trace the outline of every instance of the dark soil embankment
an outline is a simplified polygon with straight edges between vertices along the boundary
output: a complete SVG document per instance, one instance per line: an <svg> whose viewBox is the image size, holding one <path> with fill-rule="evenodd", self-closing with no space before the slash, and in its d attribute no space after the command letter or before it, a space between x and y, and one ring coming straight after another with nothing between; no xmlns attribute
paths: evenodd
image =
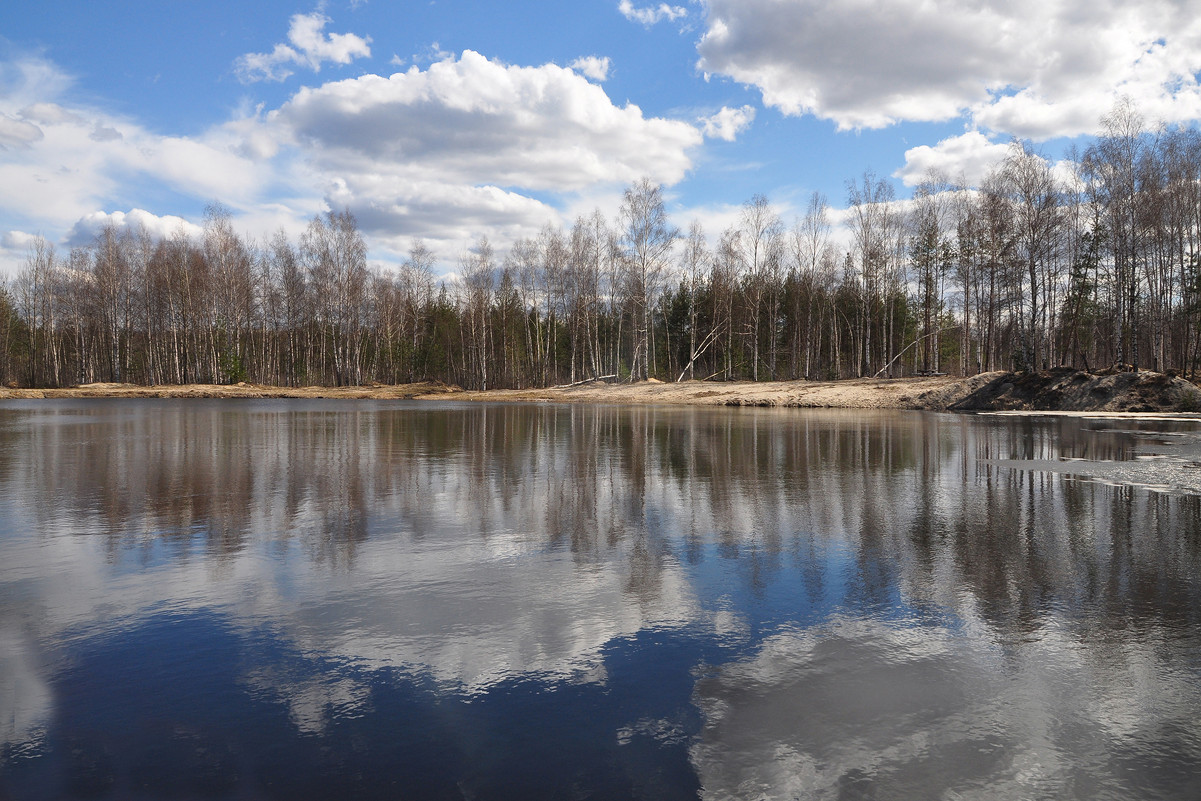
<svg viewBox="0 0 1201 801"><path fill-rule="evenodd" d="M1046 371L1001 374L961 399L947 405L950 411L1003 411L1007 410L1054 411L1160 412L1201 412L1201 389L1186 380L1161 373L1145 371L1096 375L1067 368Z"/></svg>

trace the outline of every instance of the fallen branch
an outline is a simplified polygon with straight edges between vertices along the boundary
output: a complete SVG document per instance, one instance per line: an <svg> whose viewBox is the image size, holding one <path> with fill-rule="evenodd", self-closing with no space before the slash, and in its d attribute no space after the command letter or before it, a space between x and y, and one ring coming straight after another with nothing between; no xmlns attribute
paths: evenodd
<svg viewBox="0 0 1201 801"><path fill-rule="evenodd" d="M600 376L585 379L571 383L552 387L556 389L563 388L570 388L602 380L613 379L618 378L617 374Z"/></svg>
<svg viewBox="0 0 1201 801"><path fill-rule="evenodd" d="M716 339L720 327L715 327L702 341L702 342L693 353L689 361L680 374L676 381L677 384L682 381L684 376L693 365L695 361Z"/></svg>
<svg viewBox="0 0 1201 801"><path fill-rule="evenodd" d="M957 329L961 326L957 324L939 330L931 332L915 340L900 352L887 364L872 377L877 378L899 360L903 355L920 342L932 336Z"/></svg>

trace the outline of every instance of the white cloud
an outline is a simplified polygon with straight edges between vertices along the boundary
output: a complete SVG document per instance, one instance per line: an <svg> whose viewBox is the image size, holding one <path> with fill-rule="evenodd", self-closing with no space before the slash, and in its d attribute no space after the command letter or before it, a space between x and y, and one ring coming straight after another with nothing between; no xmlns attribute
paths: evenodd
<svg viewBox="0 0 1201 801"><path fill-rule="evenodd" d="M6 150L12 148L25 148L45 137L42 130L36 125L30 122L0 114L0 150Z"/></svg>
<svg viewBox="0 0 1201 801"><path fill-rule="evenodd" d="M19 111L19 117L41 125L53 125L70 123L81 124L85 121L78 115L52 102L39 102L23 108Z"/></svg>
<svg viewBox="0 0 1201 801"><path fill-rule="evenodd" d="M139 183L150 181L190 195L209 199L220 198L228 202L248 201L257 194L268 168L233 151L225 134L220 130L194 138L161 136L150 132L131 122L89 109L65 109L45 102L32 112L39 118L42 136L0 159L0 183L6 187L0 198L0 210L23 216L33 215L58 225L68 225L97 208L119 204ZM14 114L0 98L2 112ZM18 120L33 125L16 110Z"/></svg>
<svg viewBox="0 0 1201 801"><path fill-rule="evenodd" d="M933 120L954 117L965 104L987 98L987 86L977 77L984 66L999 61L1007 54L996 33L1000 28L997 13L939 0L917 6L895 0L872 2L865 0L708 0L707 30L698 46L703 71L724 74L761 89L765 102L788 114L811 113L834 120L842 127L879 127L900 119Z"/></svg>
<svg viewBox="0 0 1201 801"><path fill-rule="evenodd" d="M609 57L588 56L575 59L568 67L588 78L600 82L607 80L611 66L611 61Z"/></svg>
<svg viewBox="0 0 1201 801"><path fill-rule="evenodd" d="M811 114L834 121L840 128L877 128L901 121L941 121L967 114L979 127L1034 138L1092 133L1099 117L1122 94L1130 95L1151 120L1180 121L1201 117L1201 89L1195 76L1201 71L1201 20L1189 6L1167 0L1151 0L1136 5L1065 0L1059 3L934 0L917 5L900 0L707 0L706 31L698 45L700 69L758 87L766 103L789 115Z"/></svg>
<svg viewBox="0 0 1201 801"><path fill-rule="evenodd" d="M945 139L932 146L922 145L905 151L905 165L893 174L907 186L915 186L923 181L930 172L937 171L953 181L963 178L966 185L973 186L978 185L991 169L1007 156L1009 145L995 143L978 131L970 131L961 135Z"/></svg>
<svg viewBox="0 0 1201 801"><path fill-rule="evenodd" d="M468 50L461 55L386 77L374 75L303 88L279 109L242 108L233 119L194 136L162 136L135 120L67 101L70 81L48 62L0 66L16 83L0 99L0 114L20 136L21 146L0 151L0 213L7 229L44 232L58 244L83 242L118 214L131 218L164 192L231 206L240 231L261 240L281 227L293 232L322 209L347 207L358 216L373 253L389 258L408 249L409 238L419 236L447 259L485 233L501 251L516 237L535 235L549 220L558 224L582 197L619 196L621 187L643 176L669 186L685 177L704 138L699 126L687 121L648 117L635 104L615 105L603 88L580 73L586 69L600 75L607 59L579 60L574 70L551 64L527 67L505 65ZM11 269L18 252L6 249L0 272ZM163 226L144 221L148 228L169 233L176 223Z"/></svg>
<svg viewBox="0 0 1201 801"><path fill-rule="evenodd" d="M645 117L636 105L615 106L601 87L569 69L550 64L534 67L509 66L467 50L461 56L386 77L371 75L300 90L289 102L260 123L305 152L312 169L322 177L330 204L352 208L364 229L382 237L421 236L454 248L486 232L501 247L506 237L535 234L556 211L535 196L543 192L563 197L602 186L627 183L645 175L668 185L681 180L692 165L690 152L702 143L701 131L687 122Z"/></svg>
<svg viewBox="0 0 1201 801"><path fill-rule="evenodd" d="M134 209L127 213L119 211L109 213L98 211L85 215L76 222L65 238L65 244L72 246L82 246L90 244L104 228L110 226L120 230L127 230L135 234L144 231L155 239L166 239L181 231L189 237L198 238L203 235L203 228L182 218L171 215L160 216L141 209Z"/></svg>
<svg viewBox="0 0 1201 801"><path fill-rule="evenodd" d="M425 71L414 68L387 78L372 75L301 90L271 117L327 167L431 173L443 180L564 192L580 189L598 182L628 182L644 175L668 184L681 180L692 163L687 152L701 143L700 131L685 122L645 117L636 105L615 106L602 89L570 70L552 65L536 67L507 66L466 50L460 59L438 62Z"/></svg>
<svg viewBox="0 0 1201 801"><path fill-rule="evenodd" d="M41 57L24 55L0 62L0 98L5 108L19 109L28 107L35 110L45 98L60 96L73 87L73 79L50 61ZM29 115L27 119L37 119Z"/></svg>
<svg viewBox="0 0 1201 801"><path fill-rule="evenodd" d="M0 247L9 250L14 250L27 251L40 237L37 235L15 230L11 230L3 233L0 237Z"/></svg>
<svg viewBox="0 0 1201 801"><path fill-rule="evenodd" d="M43 232L53 241L66 232L76 235L75 227L99 209L130 208L146 202L139 195L149 187L152 193L173 192L205 201L217 199L243 209L260 203L264 189L278 180L275 164L247 151L246 123L235 122L192 137L163 136L144 129L138 122L90 107L66 103L70 80L52 64L41 59L31 58L0 65L0 70L10 82L0 94L0 119L12 122L12 129L25 132L22 146L0 151L0 214L9 228ZM0 259L0 272L12 271L14 250ZM28 133L36 127L37 137Z"/></svg>
<svg viewBox="0 0 1201 801"><path fill-rule="evenodd" d="M396 175L381 175L356 173L335 179L328 185L325 197L331 208L350 208L361 228L395 253L405 252L413 238L421 238L440 256L448 258L465 244L486 234L494 244L503 246L521 237L535 236L545 223L558 217L555 209L533 198L493 186L477 186Z"/></svg>
<svg viewBox="0 0 1201 801"><path fill-rule="evenodd" d="M26 262L30 253L30 248L39 239L37 235L18 230L9 230L0 233L0 282L16 274Z"/></svg>
<svg viewBox="0 0 1201 801"><path fill-rule="evenodd" d="M694 221L702 226L709 248L716 248L723 232L736 227L740 220L743 208L741 204L721 202L707 205L699 205L681 209L673 216L673 220L685 236Z"/></svg>
<svg viewBox="0 0 1201 801"><path fill-rule="evenodd" d="M618 7L619 12L629 20L649 27L665 20L672 22L686 17L688 13L686 8L679 6L670 6L665 3L661 3L657 6L642 8L635 7L630 0L621 0Z"/></svg>
<svg viewBox="0 0 1201 801"><path fill-rule="evenodd" d="M736 109L723 106L720 111L710 117L703 117L699 120L702 124L704 135L710 138L715 138L730 142L735 141L737 135L747 128L753 122L756 113L754 108L748 104Z"/></svg>
<svg viewBox="0 0 1201 801"><path fill-rule="evenodd" d="M370 57L370 37L362 37L352 34L326 34L323 29L331 20L319 11L308 14L296 14L291 19L287 38L289 44L278 43L270 53L249 53L238 58L235 63L235 71L241 81L248 83L262 80L282 81L292 74L294 66L305 66L317 73L326 61L345 66L358 57Z"/></svg>

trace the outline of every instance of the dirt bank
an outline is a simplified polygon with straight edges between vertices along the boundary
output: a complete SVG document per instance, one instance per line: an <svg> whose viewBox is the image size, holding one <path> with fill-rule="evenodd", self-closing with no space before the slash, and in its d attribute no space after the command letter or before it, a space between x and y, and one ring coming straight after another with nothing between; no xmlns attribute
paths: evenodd
<svg viewBox="0 0 1201 801"><path fill-rule="evenodd" d="M1118 412L1201 412L1201 390L1185 380L1147 371L1099 376L1066 369L1036 373L988 373L968 378L936 377L893 379L855 379L831 382L786 381L774 382L593 383L570 387L516 390L465 391L438 382L333 388L325 387L289 388L247 384L142 387L128 384L94 384L62 389L0 389L0 398L300 398L457 400L495 402L558 402L830 408L881 408L964 411L1095 411Z"/></svg>
<svg viewBox="0 0 1201 801"><path fill-rule="evenodd" d="M1120 372L1104 375L1096 375L1066 368L1034 373L1010 373L995 375L988 383L946 407L954 411L1002 411L1007 410L1141 412L1201 412L1201 389L1184 379L1155 372Z"/></svg>

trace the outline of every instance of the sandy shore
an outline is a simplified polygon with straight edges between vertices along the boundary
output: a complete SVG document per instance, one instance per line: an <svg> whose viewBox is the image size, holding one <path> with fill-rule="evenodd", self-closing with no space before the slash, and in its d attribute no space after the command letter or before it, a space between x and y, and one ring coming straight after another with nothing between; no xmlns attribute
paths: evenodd
<svg viewBox="0 0 1201 801"><path fill-rule="evenodd" d="M690 382L675 383L645 382L613 384L595 383L566 387L513 390L464 391L438 383L344 387L280 387L248 384L226 385L166 385L153 387L107 383L57 389L0 389L0 398L296 398L456 400L494 402L570 402L589 403L862 408L943 409L988 383L996 374L987 374L967 379L948 377L893 379L855 379L832 382L787 381L783 382Z"/></svg>
<svg viewBox="0 0 1201 801"><path fill-rule="evenodd" d="M736 406L984 411L1043 411L1173 413L1201 411L1201 390L1184 379L1146 371L1094 375L1063 368L1039 373L991 372L968 378L944 376L895 379L853 379L825 382L793 381L771 382L683 382L591 383L568 387L466 391L437 382L347 387L281 387L246 384L226 385L140 386L129 384L93 384L61 389L0 389L0 398L262 398L417 399L430 401L531 402Z"/></svg>
<svg viewBox="0 0 1201 801"><path fill-rule="evenodd" d="M469 400L572 402L630 404L647 404L835 408L944 409L987 384L996 374L987 374L967 379L947 377L892 379L853 379L825 382L795 381L767 382L712 382L589 384L573 387L460 393L455 397Z"/></svg>
<svg viewBox="0 0 1201 801"><path fill-rule="evenodd" d="M236 398L250 399L277 398L388 399L407 399L417 397L451 397L460 390L438 383L422 383L398 385L378 385L343 387L323 387L319 386L287 387L241 383L230 385L198 384L146 386L121 383L96 383L64 388L42 389L0 389L0 399L61 398Z"/></svg>

